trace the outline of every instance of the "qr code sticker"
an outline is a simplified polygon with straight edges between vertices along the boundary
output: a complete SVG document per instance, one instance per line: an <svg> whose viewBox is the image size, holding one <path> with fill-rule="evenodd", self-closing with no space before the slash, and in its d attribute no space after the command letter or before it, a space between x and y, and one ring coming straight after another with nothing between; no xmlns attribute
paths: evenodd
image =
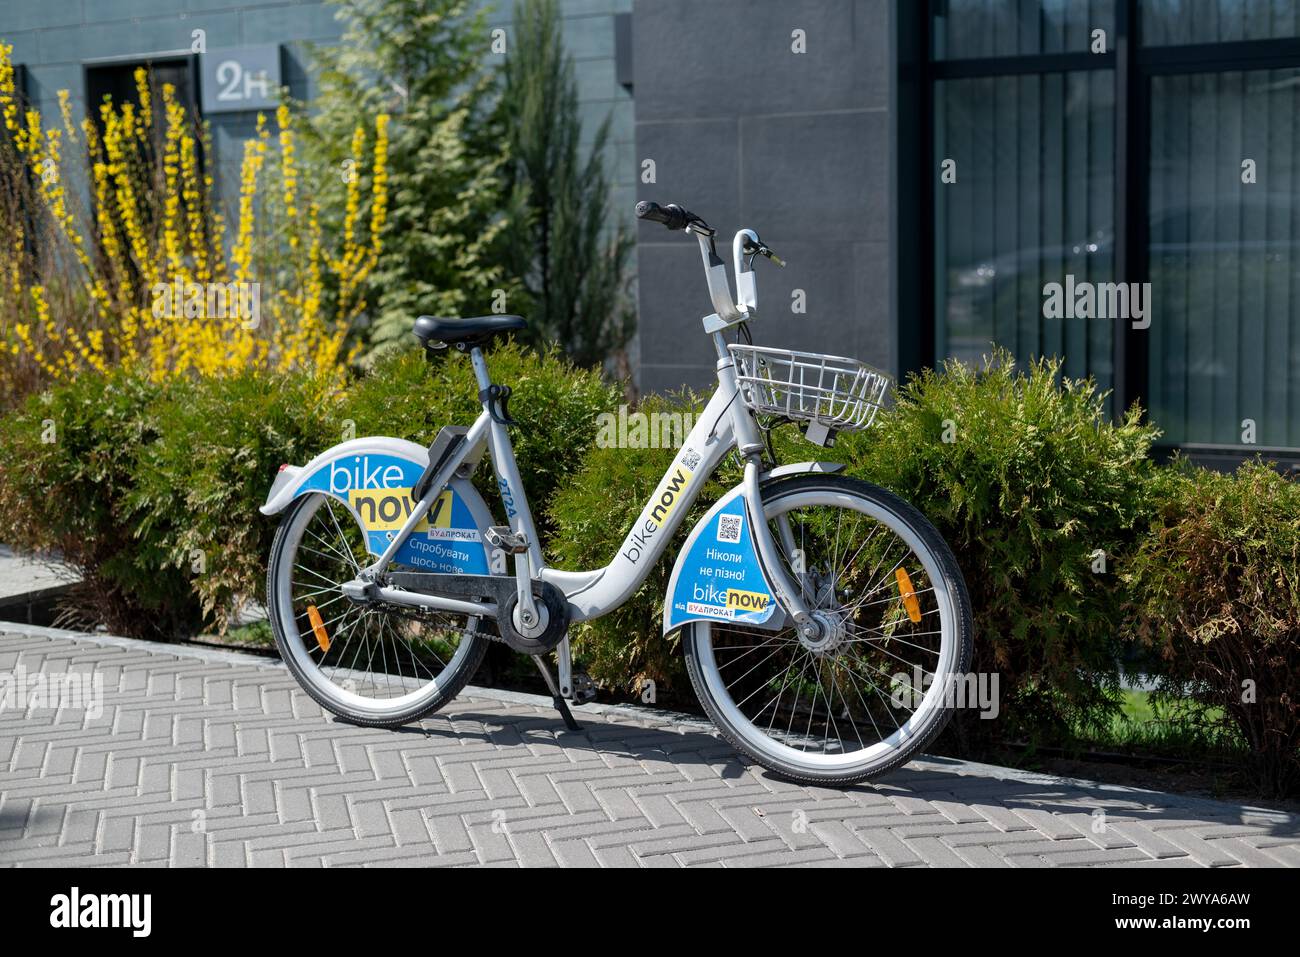
<svg viewBox="0 0 1300 957"><path fill-rule="evenodd" d="M682 462L683 466L687 469L693 471L698 467L701 458L699 453L693 449L689 447L683 451Z"/></svg>
<svg viewBox="0 0 1300 957"><path fill-rule="evenodd" d="M720 515L719 521L717 541L735 544L740 542L743 517L739 515Z"/></svg>

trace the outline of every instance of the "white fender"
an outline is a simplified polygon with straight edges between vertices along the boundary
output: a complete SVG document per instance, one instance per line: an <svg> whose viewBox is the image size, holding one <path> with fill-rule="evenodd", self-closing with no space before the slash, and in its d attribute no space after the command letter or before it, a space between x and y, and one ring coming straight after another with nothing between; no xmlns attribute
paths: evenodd
<svg viewBox="0 0 1300 957"><path fill-rule="evenodd" d="M783 626L786 618L765 575L750 532L742 485L737 485L724 495L692 530L678 556L670 577L664 604L663 629L664 636L688 623L701 620L739 622L750 626L775 629ZM801 462L778 467L760 476L763 482L795 475L833 473L844 470L844 464L827 462Z"/></svg>
<svg viewBox="0 0 1300 957"><path fill-rule="evenodd" d="M410 492L428 465L428 448L417 443L389 437L365 437L344 442L317 455L304 466L282 465L260 511L267 516L278 514L303 494L327 494L346 505L365 532L369 550L378 557L407 519L414 504ZM482 532L493 523L490 511L469 479L454 478L393 559L397 563L427 571L467 574L489 574L491 566Z"/></svg>

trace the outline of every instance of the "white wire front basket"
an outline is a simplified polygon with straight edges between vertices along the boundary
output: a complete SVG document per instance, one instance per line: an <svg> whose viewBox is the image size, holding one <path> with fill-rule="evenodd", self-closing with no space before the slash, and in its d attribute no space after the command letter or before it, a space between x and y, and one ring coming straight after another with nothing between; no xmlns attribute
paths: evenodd
<svg viewBox="0 0 1300 957"><path fill-rule="evenodd" d="M884 402L890 379L888 375L855 359L739 343L728 346L737 363L737 383L742 400L756 413L775 415L816 424L820 431L852 431L869 427Z"/></svg>

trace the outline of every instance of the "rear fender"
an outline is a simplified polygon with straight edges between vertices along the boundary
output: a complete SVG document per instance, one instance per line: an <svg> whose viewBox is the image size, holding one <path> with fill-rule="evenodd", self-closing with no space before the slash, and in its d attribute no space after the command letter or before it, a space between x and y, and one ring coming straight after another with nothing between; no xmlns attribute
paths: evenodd
<svg viewBox="0 0 1300 957"><path fill-rule="evenodd" d="M345 442L321 453L304 466L282 466L260 511L269 516L280 513L303 494L328 494L345 505L365 532L368 550L378 558L405 522L415 504L410 492L428 466L428 448L410 441L384 437L366 437ZM393 558L395 563L430 572L488 575L495 559L503 565L504 555L490 555L482 532L494 522L485 502L468 479L454 478Z"/></svg>

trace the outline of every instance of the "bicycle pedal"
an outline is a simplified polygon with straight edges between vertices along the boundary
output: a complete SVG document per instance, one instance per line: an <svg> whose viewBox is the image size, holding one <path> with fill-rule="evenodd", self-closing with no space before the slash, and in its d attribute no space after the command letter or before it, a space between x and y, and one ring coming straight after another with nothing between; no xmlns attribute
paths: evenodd
<svg viewBox="0 0 1300 957"><path fill-rule="evenodd" d="M488 545L501 550L509 554L522 554L528 550L527 537L522 533L515 533L507 526L489 526L484 533L484 538Z"/></svg>
<svg viewBox="0 0 1300 957"><path fill-rule="evenodd" d="M595 700L597 693L595 685L590 676L582 672L574 672L571 677L572 688L571 699L574 703L580 705Z"/></svg>

